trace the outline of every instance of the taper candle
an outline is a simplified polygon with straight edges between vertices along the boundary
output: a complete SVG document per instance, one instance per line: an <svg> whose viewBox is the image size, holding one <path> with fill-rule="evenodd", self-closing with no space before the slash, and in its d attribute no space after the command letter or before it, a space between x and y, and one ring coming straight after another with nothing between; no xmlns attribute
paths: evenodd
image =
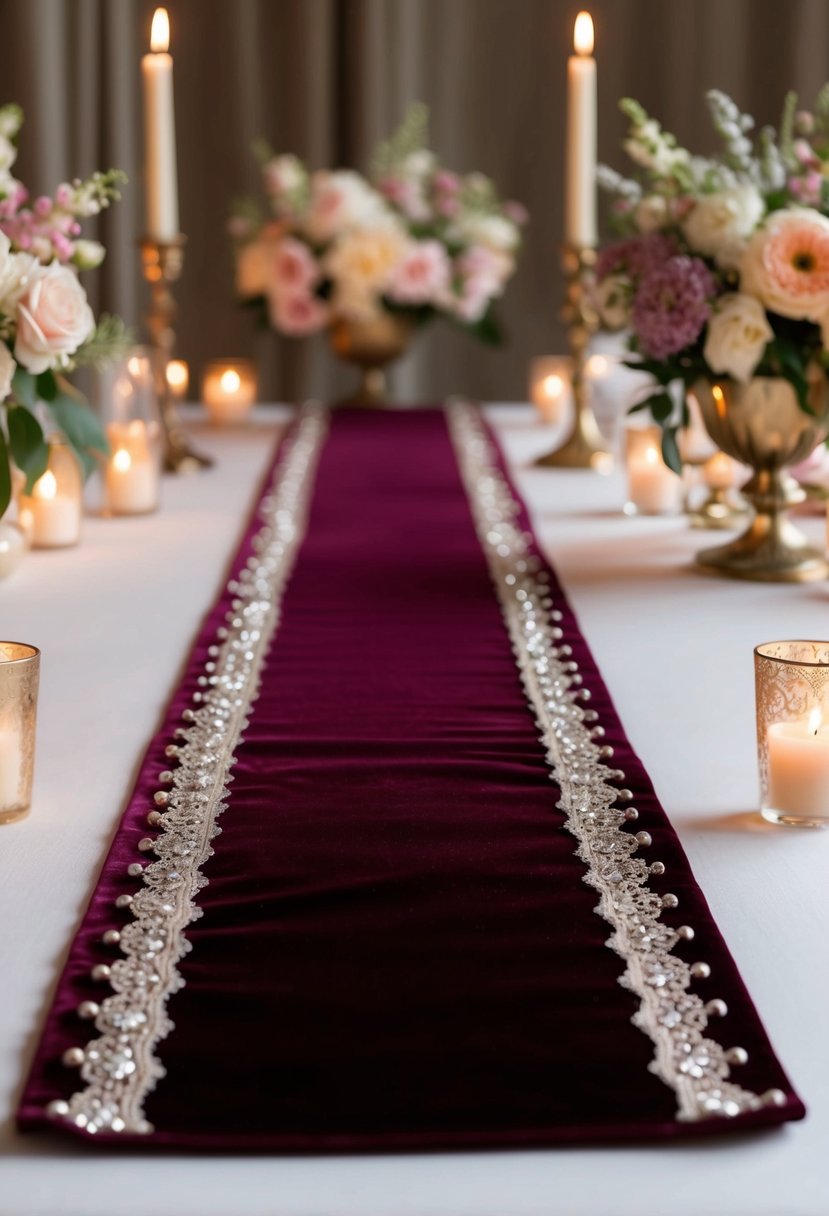
<svg viewBox="0 0 829 1216"><path fill-rule="evenodd" d="M151 52L143 57L141 66L143 85L145 129L145 169L146 235L159 242L169 242L178 235L179 227L173 83L173 60L169 52L169 19L165 8L157 8L153 16L151 36Z"/></svg>
<svg viewBox="0 0 829 1216"><path fill-rule="evenodd" d="M583 11L577 15L574 31L574 54L568 58L567 91L565 239L568 244L581 248L594 248L597 243L596 200L597 90L597 75L596 62L592 55L594 43L593 23L589 13Z"/></svg>

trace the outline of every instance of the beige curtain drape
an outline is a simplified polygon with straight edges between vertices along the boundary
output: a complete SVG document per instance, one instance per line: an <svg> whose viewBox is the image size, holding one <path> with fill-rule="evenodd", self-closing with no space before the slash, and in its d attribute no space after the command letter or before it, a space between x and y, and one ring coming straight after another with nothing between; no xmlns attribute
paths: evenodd
<svg viewBox="0 0 829 1216"><path fill-rule="evenodd" d="M502 308L510 344L494 352L445 325L422 335L399 369L396 385L400 397L424 402L457 390L490 399L523 399L528 358L560 349L558 243L561 233L565 62L577 4L556 0L167 0L173 31L182 226L189 241L180 290L179 349L197 374L207 358L228 354L251 355L259 361L265 398L336 394L347 383L326 352L324 339L298 344L253 332L249 317L235 305L225 222L231 197L259 188L250 141L263 134L277 150L294 151L315 165L365 165L374 143L396 125L410 100L421 99L432 108L432 144L446 164L461 170L478 169L493 176L505 194L523 200L532 216L521 264ZM20 174L35 191L51 190L61 180L99 167L122 166L131 178L123 199L99 224L109 259L88 285L94 301L140 327L143 296L135 244L143 226L139 60L147 44L153 0L0 0L0 100L19 100L28 113L19 162ZM713 146L701 99L705 88L722 87L763 123L776 121L784 92L794 86L809 101L829 74L829 4L822 0L590 0L596 28L600 84L600 156L622 168L617 98L634 94L684 140L703 150Z"/></svg>

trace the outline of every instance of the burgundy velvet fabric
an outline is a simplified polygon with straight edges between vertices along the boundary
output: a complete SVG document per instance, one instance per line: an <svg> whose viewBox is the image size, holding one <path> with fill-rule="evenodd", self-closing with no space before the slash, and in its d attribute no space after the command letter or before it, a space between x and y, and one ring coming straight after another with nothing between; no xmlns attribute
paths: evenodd
<svg viewBox="0 0 829 1216"><path fill-rule="evenodd" d="M649 1071L653 1045L630 1021L637 1001L618 984L622 961L604 944L609 934L555 803L557 798L518 675L441 412L338 412L322 455L310 519L245 741L200 900L205 915L187 930L193 948L180 967L187 984L168 1005L175 1029L159 1048L167 1073L146 1106L156 1134L130 1141L139 1148L296 1151L415 1149L571 1144L728 1134L803 1116L646 774L631 749L570 610L563 624L647 830L667 874L653 885L679 895L679 908L665 917L695 927L695 941L678 948L713 968L699 991L726 999L730 1012L711 1033L750 1052L737 1080L754 1091L781 1087L787 1104L730 1120L678 1123L673 1092ZM89 968L112 957L100 935L126 920L113 901L136 884L127 875L169 740L229 598L225 594L209 616L159 735L154 740L58 988L18 1116L23 1129L43 1128L46 1103L71 1092L78 1075L59 1063L61 1052L90 1034L74 1012L80 1000L101 996ZM250 528L235 565L249 553Z"/></svg>

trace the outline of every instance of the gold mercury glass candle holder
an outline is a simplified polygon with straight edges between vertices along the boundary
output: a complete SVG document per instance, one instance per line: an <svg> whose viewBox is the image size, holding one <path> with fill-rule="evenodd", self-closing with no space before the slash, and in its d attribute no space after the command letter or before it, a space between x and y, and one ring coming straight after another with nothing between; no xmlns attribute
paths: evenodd
<svg viewBox="0 0 829 1216"><path fill-rule="evenodd" d="M183 429L177 413L166 370L175 346L174 322L178 311L171 287L180 277L183 264L185 237L180 235L170 241L164 242L147 237L140 242L144 278L150 286L151 296L147 323L153 354L154 369L163 430L163 466L166 471L178 473L188 472L212 466L213 460L198 451L193 447Z"/></svg>
<svg viewBox="0 0 829 1216"><path fill-rule="evenodd" d="M569 435L559 447L539 457L536 466L552 468L591 468L598 472L608 472L613 466L613 457L601 434L591 405L589 379L586 374L587 350L590 339L598 326L598 318L590 299L596 256L595 248L566 245L561 258L565 281L565 301L561 315L566 327L572 362L572 376L571 385L574 408L574 415Z"/></svg>
<svg viewBox="0 0 829 1216"><path fill-rule="evenodd" d="M755 648L756 715L761 814L768 821L781 825L829 829L829 642L812 640L785 640L765 643Z"/></svg>
<svg viewBox="0 0 829 1216"><path fill-rule="evenodd" d="M36 717L40 661L40 651L32 645L9 641L0 641L0 825L23 819L30 811L34 764Z"/></svg>

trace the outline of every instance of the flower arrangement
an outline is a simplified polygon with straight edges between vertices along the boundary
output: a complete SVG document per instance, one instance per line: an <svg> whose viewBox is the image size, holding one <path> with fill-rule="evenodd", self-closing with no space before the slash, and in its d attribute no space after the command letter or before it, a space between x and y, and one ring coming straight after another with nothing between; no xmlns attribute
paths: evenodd
<svg viewBox="0 0 829 1216"><path fill-rule="evenodd" d="M615 196L612 219L622 238L603 249L597 261L596 303L601 320L611 328L631 327L635 366L652 374L657 383L653 393L636 408L647 408L663 427L665 460L676 470L681 465L675 437L678 425L687 423L683 396L683 417L678 420L669 388L677 381L687 389L697 380L729 377L746 384L754 376L782 377L791 383L806 411L810 365L829 365L829 84L823 88L812 111L798 111L796 95L787 96L779 132L764 127L755 143L750 136L754 122L720 91L707 93L709 112L724 149L715 159L695 156L685 149L633 100L623 100L620 107L631 123L625 149L640 171L629 179L602 165L598 181Z"/></svg>
<svg viewBox="0 0 829 1216"><path fill-rule="evenodd" d="M0 402L4 406L6 429L0 428L0 516L11 501L11 461L26 475L28 491L46 469L50 451L39 413L45 408L55 429L62 431L88 473L93 465L92 450L108 451L106 440L94 414L64 379L63 374L82 364L97 363L117 353L126 343L126 334L119 319L102 315L97 324L78 276L78 270L98 267L105 253L100 243L81 239L81 219L97 214L119 196L118 187L125 177L119 172L97 173L88 179L59 185L53 198L44 195L31 201L25 187L11 175L24 114L18 105L0 106Z"/></svg>
<svg viewBox="0 0 829 1216"><path fill-rule="evenodd" d="M349 170L310 172L295 155L274 156L264 144L257 147L269 206L268 217L247 200L238 205L229 228L235 243L237 293L261 311L263 318L282 334L300 336L320 331L336 321L370 322L384 311L402 313L421 323L435 316L449 317L485 341L497 342L501 335L493 307L513 272L527 213L518 202L501 202L492 181L477 172L463 177L442 167L426 145L428 112L422 105L414 105L398 131L376 151L369 179Z"/></svg>

